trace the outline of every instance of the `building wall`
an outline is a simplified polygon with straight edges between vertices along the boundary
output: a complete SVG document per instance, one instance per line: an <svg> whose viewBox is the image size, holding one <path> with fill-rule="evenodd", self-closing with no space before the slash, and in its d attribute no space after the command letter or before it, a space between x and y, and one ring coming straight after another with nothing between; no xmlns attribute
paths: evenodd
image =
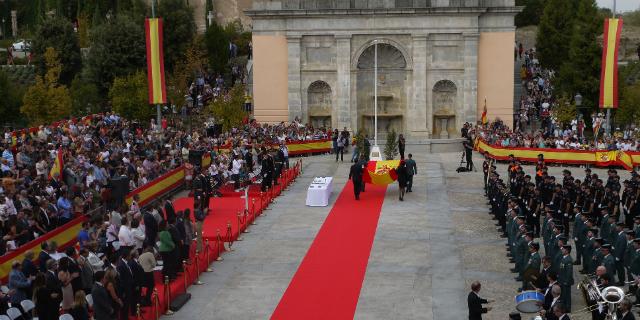
<svg viewBox="0 0 640 320"><path fill-rule="evenodd" d="M514 89L514 62L513 49L515 41L515 32L481 32L480 37L478 55L478 89L477 100L478 120L480 120L484 107L484 102L485 96L487 103L487 113L489 121L491 121L498 117L504 121L508 126L512 127L513 117Z"/></svg>
<svg viewBox="0 0 640 320"><path fill-rule="evenodd" d="M280 35L259 35L253 34L253 42L254 52L261 53L255 55L253 69L254 67L253 89L255 110L254 114L257 121L267 123L275 123L283 121L288 121L289 116L288 103L288 58L287 37Z"/></svg>

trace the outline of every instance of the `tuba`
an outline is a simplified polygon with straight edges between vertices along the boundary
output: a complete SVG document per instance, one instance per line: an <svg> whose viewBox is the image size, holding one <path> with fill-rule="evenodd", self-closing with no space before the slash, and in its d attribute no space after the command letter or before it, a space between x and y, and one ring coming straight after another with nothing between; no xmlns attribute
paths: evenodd
<svg viewBox="0 0 640 320"><path fill-rule="evenodd" d="M609 320L618 320L617 311L617 306L622 302L625 297L624 291L620 287L610 286L602 289L601 294L603 302L608 304L608 313L606 319Z"/></svg>
<svg viewBox="0 0 640 320"><path fill-rule="evenodd" d="M577 288L582 291L586 306L592 306L596 305L601 298L601 293L596 280L596 277L586 276L578 283Z"/></svg>

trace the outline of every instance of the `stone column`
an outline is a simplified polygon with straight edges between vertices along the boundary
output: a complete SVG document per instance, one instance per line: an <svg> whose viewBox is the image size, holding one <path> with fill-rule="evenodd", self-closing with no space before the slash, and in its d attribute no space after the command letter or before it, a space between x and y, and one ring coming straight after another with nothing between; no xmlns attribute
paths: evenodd
<svg viewBox="0 0 640 320"><path fill-rule="evenodd" d="M332 126L339 129L346 127L355 130L356 128L352 127L352 123L350 114L351 110L350 102L351 98L351 35L335 35L337 54L336 60L337 66L337 86L335 89L337 99L336 100L336 107L332 113Z"/></svg>
<svg viewBox="0 0 640 320"><path fill-rule="evenodd" d="M459 130L464 122L470 122L474 125L478 119L477 110L477 94L478 72L478 55L479 33L463 33L464 43L464 72L463 104L463 112L459 113L456 125L457 129Z"/></svg>
<svg viewBox="0 0 640 320"><path fill-rule="evenodd" d="M426 76L427 52L427 35L412 35L413 61L413 102L404 115L409 131L412 135L422 136L428 139L432 120L430 117L431 112L427 110L426 91L427 80Z"/></svg>
<svg viewBox="0 0 640 320"><path fill-rule="evenodd" d="M301 36L287 36L288 52L288 99L289 121L293 121L295 117L299 117L302 123L306 123L306 119L302 119L301 87L300 55L301 53Z"/></svg>

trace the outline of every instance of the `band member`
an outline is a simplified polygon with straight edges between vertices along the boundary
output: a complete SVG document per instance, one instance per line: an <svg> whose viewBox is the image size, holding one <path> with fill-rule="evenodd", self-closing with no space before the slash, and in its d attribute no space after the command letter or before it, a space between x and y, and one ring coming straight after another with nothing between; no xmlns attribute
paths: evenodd
<svg viewBox="0 0 640 320"><path fill-rule="evenodd" d="M479 281L474 281L471 285L471 291L468 295L468 300L469 320L482 320L482 314L486 313L492 310L492 307L484 307L481 305L493 302L492 300L483 299L478 295L481 289L481 285Z"/></svg>

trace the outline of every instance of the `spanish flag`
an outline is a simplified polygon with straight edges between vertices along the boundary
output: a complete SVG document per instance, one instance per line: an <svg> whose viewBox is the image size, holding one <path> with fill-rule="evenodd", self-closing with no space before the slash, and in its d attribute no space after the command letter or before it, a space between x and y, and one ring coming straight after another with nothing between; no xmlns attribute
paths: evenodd
<svg viewBox="0 0 640 320"><path fill-rule="evenodd" d="M387 161L369 161L363 175L363 180L368 183L381 186L388 185L392 183L397 180L397 175L396 170L400 164L400 160L389 160Z"/></svg>
<svg viewBox="0 0 640 320"><path fill-rule="evenodd" d="M63 153L61 148L60 147L57 151L55 160L53 165L49 173L48 177L50 180L55 178L55 174L58 174L58 180L62 180L63 160Z"/></svg>
<svg viewBox="0 0 640 320"><path fill-rule="evenodd" d="M618 107L618 51L623 22L622 19L606 19L604 25L604 40L602 56L602 61L600 87L600 95L599 104L602 109Z"/></svg>
<svg viewBox="0 0 640 320"><path fill-rule="evenodd" d="M486 100L485 98L484 105L484 109L481 117L481 121L482 125L486 125L488 123L487 114L487 107Z"/></svg>
<svg viewBox="0 0 640 320"><path fill-rule="evenodd" d="M162 19L158 18L149 18L145 20L146 47L148 72L149 102L151 104L166 104L165 74L164 69L163 46L163 28Z"/></svg>

